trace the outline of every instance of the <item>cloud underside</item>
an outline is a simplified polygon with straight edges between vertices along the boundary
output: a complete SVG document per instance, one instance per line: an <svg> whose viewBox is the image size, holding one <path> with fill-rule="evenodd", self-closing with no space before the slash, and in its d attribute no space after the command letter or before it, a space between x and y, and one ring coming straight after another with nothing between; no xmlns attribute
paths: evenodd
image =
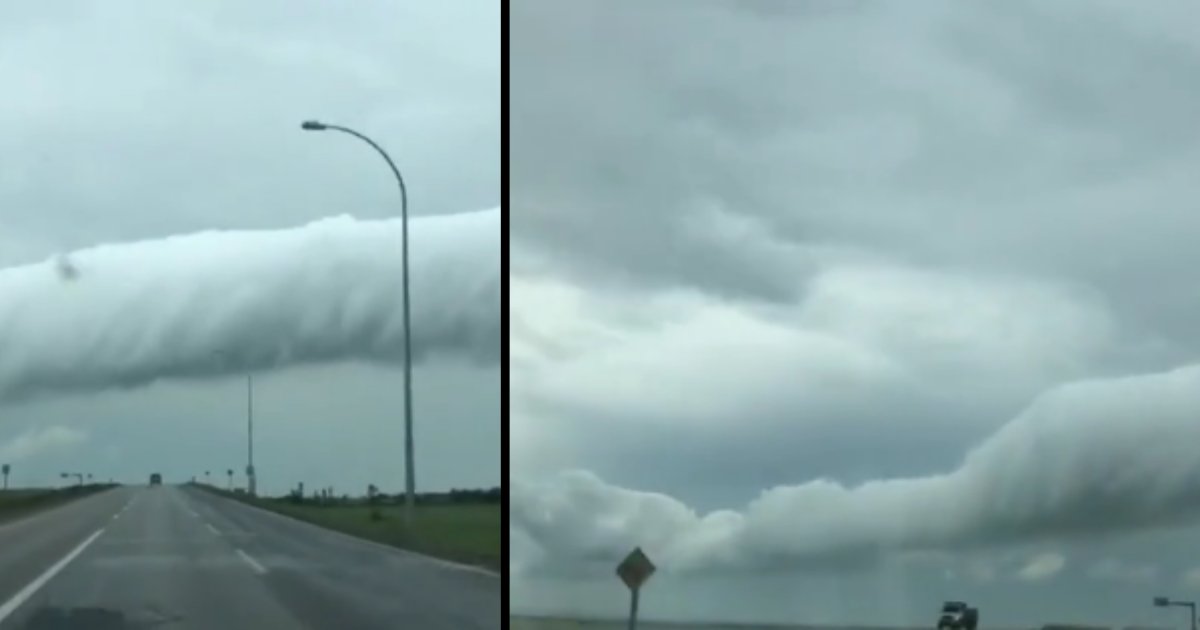
<svg viewBox="0 0 1200 630"><path fill-rule="evenodd" d="M674 497L613 486L588 471L567 471L548 479L522 481L513 488L512 524L529 535L547 561L611 563L634 546L642 546L670 570L707 572L739 568L805 567L870 560L892 551L962 548L999 542L1029 542L1071 536L1127 531L1191 522L1200 503L1200 421L1200 366L1186 366L1165 373L1079 382L1054 388L968 453L956 470L940 475L878 480L851 487L826 479L768 489L741 510L699 514ZM1053 562L1044 559L1021 572L1030 579L1054 572Z"/></svg>

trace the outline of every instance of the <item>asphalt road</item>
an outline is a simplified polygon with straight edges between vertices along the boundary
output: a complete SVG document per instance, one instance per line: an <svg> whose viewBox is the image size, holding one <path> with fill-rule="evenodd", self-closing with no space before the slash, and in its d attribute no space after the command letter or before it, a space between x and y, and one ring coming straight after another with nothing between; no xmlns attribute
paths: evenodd
<svg viewBox="0 0 1200 630"><path fill-rule="evenodd" d="M160 486L109 490L0 527L0 630L117 630L151 628L226 630L322 629L343 630L409 628L421 630L499 628L502 624L500 579L495 575L358 540L193 488Z"/></svg>

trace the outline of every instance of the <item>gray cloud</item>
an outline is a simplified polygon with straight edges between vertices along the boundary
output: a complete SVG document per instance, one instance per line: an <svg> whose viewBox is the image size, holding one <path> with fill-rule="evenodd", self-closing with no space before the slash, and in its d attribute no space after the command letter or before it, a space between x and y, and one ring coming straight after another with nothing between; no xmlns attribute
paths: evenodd
<svg viewBox="0 0 1200 630"><path fill-rule="evenodd" d="M522 510L515 509L514 605L567 614L613 615L624 606L611 579L612 561L638 543L666 567L644 601L647 613L665 617L849 623L930 623L932 602L955 596L981 603L989 624L1040 624L1055 618L1142 625L1162 622L1144 603L1150 593L1185 588L1194 565L1166 551L1192 546L1197 462L1184 445L1195 441L1197 329L1195 174L1199 10L1193 2L1163 0L1131 8L1120 1L961 3L738 2L562 3L527 0L514 6L511 127L514 288L512 443Z"/></svg>
<svg viewBox="0 0 1200 630"><path fill-rule="evenodd" d="M625 5L521 3L514 23L513 177L516 239L554 251L562 263L593 275L661 286L681 282L729 295L793 300L807 275L804 252L814 247L846 246L888 253L927 264L979 266L1078 279L1124 297L1116 306L1131 325L1161 328L1197 347L1186 316L1199 305L1189 297L1153 289L1188 282L1190 235L1200 228L1185 202L1197 193L1187 164L1195 158L1191 114L1200 104L1200 90L1190 80L1200 56L1187 38L1187 3L1156 3L1155 10L1130 20L1119 3L1008 3L984 8L938 1L900 9L877 3L820 16L763 14L734 3ZM766 235L752 241L721 236L723 215Z"/></svg>

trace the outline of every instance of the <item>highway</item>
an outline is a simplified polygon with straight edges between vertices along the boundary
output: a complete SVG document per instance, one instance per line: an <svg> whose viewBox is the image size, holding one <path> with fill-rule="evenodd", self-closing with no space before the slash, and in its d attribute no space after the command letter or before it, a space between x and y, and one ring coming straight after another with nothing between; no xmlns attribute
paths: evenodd
<svg viewBox="0 0 1200 630"><path fill-rule="evenodd" d="M501 627L500 578L484 571L443 562L345 536L187 486L118 487L0 527L0 630L117 630L151 628L226 630L418 628L422 630L496 628Z"/></svg>

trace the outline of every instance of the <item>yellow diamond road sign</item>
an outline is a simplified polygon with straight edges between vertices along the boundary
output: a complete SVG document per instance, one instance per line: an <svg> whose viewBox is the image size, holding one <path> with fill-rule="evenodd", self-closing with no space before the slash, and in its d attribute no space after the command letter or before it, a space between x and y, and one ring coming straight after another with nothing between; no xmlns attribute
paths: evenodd
<svg viewBox="0 0 1200 630"><path fill-rule="evenodd" d="M629 589L636 590L657 570L655 566L639 547L634 549L617 567L616 573Z"/></svg>

